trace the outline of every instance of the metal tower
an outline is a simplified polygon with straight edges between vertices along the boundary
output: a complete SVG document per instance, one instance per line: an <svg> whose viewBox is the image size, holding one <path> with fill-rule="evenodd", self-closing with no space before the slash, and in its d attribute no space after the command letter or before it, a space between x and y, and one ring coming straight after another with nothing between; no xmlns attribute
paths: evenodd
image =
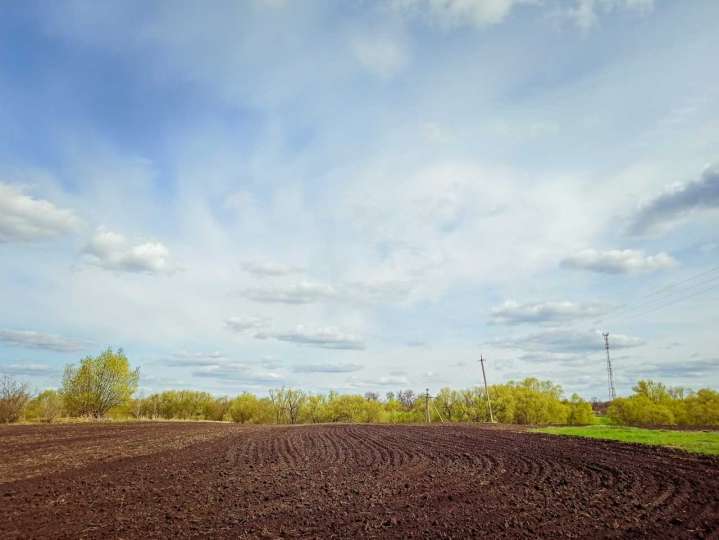
<svg viewBox="0 0 719 540"><path fill-rule="evenodd" d="M609 400L611 401L615 399L616 395L613 374L612 366L610 357L609 346L609 341L608 339L609 333L603 333L605 343L606 355L607 368L608 380L608 384Z"/></svg>

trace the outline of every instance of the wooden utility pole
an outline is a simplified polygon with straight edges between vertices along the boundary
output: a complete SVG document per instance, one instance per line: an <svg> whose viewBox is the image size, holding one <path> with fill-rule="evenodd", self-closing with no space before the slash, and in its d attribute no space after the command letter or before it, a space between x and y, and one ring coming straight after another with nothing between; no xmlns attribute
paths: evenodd
<svg viewBox="0 0 719 540"><path fill-rule="evenodd" d="M430 416L429 405L429 390L427 387L425 395L425 414L426 422L429 423L431 422Z"/></svg>
<svg viewBox="0 0 719 540"><path fill-rule="evenodd" d="M484 359L481 354L480 359L484 384L486 398L488 406L490 416L490 420L493 424L495 421L493 415L490 396L489 393L486 376L484 364Z"/></svg>

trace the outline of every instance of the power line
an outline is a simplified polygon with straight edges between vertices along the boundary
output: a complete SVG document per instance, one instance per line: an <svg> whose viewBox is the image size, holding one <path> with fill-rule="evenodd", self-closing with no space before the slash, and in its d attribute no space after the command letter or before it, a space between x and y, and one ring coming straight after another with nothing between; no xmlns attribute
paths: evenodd
<svg viewBox="0 0 719 540"><path fill-rule="evenodd" d="M652 308L642 312L633 313L623 316L618 317L616 320L625 320L643 316L647 314L678 303L705 293L719 288L719 283L709 288L696 291L692 294L677 298L663 304L656 306L652 306Z"/></svg>
<svg viewBox="0 0 719 540"><path fill-rule="evenodd" d="M660 308L664 306L673 304L715 288L713 284L719 280L719 273L701 281L680 287L679 285L688 283L708 274L712 274L719 271L719 266L678 282L667 285L644 296L642 301L634 304L626 304L614 310L609 311L596 321L600 323L609 319L612 320L622 319L629 316L633 316L643 314ZM707 285L712 285L711 287L703 288Z"/></svg>

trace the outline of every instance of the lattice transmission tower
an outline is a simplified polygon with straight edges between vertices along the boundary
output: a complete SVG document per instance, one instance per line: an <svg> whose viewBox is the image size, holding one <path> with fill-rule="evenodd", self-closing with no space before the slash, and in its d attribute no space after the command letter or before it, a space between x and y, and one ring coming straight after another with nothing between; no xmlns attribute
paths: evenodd
<svg viewBox="0 0 719 540"><path fill-rule="evenodd" d="M609 340L609 332L603 334L605 343L606 355L606 361L608 380L608 385L609 401L615 400L616 396L614 381L613 372L610 355Z"/></svg>

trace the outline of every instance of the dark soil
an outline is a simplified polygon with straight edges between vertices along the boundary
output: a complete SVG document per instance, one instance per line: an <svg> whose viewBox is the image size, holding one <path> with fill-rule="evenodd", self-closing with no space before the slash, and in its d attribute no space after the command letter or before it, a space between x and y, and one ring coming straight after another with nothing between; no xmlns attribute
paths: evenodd
<svg viewBox="0 0 719 540"><path fill-rule="evenodd" d="M181 538L195 536L215 538L493 538L580 537L719 538L719 460L661 448L458 425L415 426L339 425L284 427L243 427L219 424L147 424L121 426L0 428L0 474L24 465L24 475L0 476L0 538ZM27 444L11 443L14 428L26 432ZM87 456L84 464L62 456L66 453ZM54 444L51 455L42 449Z"/></svg>

